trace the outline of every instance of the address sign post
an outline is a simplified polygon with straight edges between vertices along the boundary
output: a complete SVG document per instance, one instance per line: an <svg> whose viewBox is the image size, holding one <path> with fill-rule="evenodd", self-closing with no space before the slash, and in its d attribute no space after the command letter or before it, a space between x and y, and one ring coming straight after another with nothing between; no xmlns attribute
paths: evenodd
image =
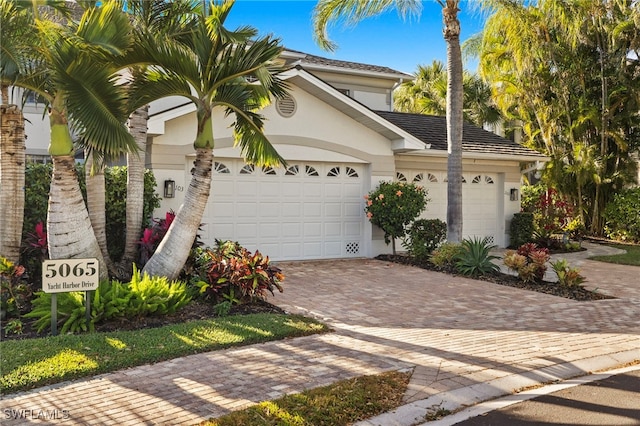
<svg viewBox="0 0 640 426"><path fill-rule="evenodd" d="M66 292L81 291L85 292L85 303L87 326L89 326L90 318L90 298L89 291L96 290L99 285L99 281L98 260L94 258L86 259L64 259L46 260L43 262L42 273L43 292L47 293L52 293L51 320L51 327L52 335L57 335L57 293Z"/></svg>

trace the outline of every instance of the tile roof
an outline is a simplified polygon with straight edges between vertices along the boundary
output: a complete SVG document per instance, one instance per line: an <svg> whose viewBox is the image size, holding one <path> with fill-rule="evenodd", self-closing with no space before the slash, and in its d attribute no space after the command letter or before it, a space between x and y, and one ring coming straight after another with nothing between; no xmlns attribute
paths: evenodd
<svg viewBox="0 0 640 426"><path fill-rule="evenodd" d="M447 150L447 134L446 117L417 114L381 111L374 111L388 121L411 134L427 144L431 144L431 150ZM537 156L544 158L542 154L519 144L469 123L465 122L463 126L463 136L462 147L464 152L473 152L491 154Z"/></svg>
<svg viewBox="0 0 640 426"><path fill-rule="evenodd" d="M303 58L299 59L299 64L303 66L306 64L343 68L347 70L355 70L380 73L391 74L413 78L410 74L398 71L388 67L353 62L326 58L290 49L285 49L288 51L298 53L305 55Z"/></svg>

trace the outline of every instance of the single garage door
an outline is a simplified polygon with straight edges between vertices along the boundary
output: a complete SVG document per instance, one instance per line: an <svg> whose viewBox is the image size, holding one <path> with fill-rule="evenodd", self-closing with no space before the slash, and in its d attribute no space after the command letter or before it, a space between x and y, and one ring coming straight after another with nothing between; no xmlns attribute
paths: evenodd
<svg viewBox="0 0 640 426"><path fill-rule="evenodd" d="M364 166L359 164L337 164L306 162L289 163L286 168L257 167L245 164L241 159L222 159L215 161L211 194L203 221L206 225L203 238L207 244L212 245L216 239L237 241L250 250L258 250L276 260L320 259L363 256L364 251L363 238L364 224L363 197Z"/></svg>
<svg viewBox="0 0 640 426"><path fill-rule="evenodd" d="M497 212L498 206L497 201L498 191L495 184L497 177L492 174L481 173L470 174L464 173L463 178L463 237L488 237L490 242L497 242L497 225L498 217ZM446 222L447 202L447 187L446 172L433 172L417 170L398 170L397 177L398 181L413 182L422 185L428 190L429 201L426 210L420 217L428 219L440 219Z"/></svg>

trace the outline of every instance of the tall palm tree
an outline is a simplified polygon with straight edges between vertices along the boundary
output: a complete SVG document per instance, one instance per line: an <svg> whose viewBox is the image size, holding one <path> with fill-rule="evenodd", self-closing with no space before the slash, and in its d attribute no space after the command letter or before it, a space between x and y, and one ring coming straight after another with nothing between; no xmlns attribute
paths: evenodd
<svg viewBox="0 0 640 426"><path fill-rule="evenodd" d="M0 3L0 74L1 82L0 117L1 121L0 134L0 215L2 222L0 229L0 255L14 262L19 260L24 213L25 149L24 118L22 111L17 105L9 105L8 87L14 83L19 74L19 59L25 50L30 48L31 34L28 30L30 18L25 10L21 10L15 3L3 0Z"/></svg>
<svg viewBox="0 0 640 426"><path fill-rule="evenodd" d="M147 137L148 105L143 105L130 113L127 126L138 147L138 151L127 155L126 235L123 255L114 272L122 278L132 273L132 265L137 256L139 239L142 231L144 203L144 180ZM191 0L176 0L168 2L164 0L131 0L126 3L126 12L130 14L134 28L134 34L138 37L145 38L149 34L156 34L177 41L184 39L189 32L194 19L197 3ZM131 71L134 78L139 69L132 67ZM137 54L144 58L146 53L142 50Z"/></svg>
<svg viewBox="0 0 640 426"><path fill-rule="evenodd" d="M397 111L442 116L446 115L447 72L443 63L435 59L430 66L419 65L412 80L402 83L394 93L394 106ZM486 124L497 124L501 118L500 112L493 102L491 95L491 87L481 79L478 75L465 71L463 75L463 115L465 120L482 127Z"/></svg>
<svg viewBox="0 0 640 426"><path fill-rule="evenodd" d="M100 277L107 278L107 272L86 208L75 171L75 149L72 131L77 134L80 147L85 149L99 162L116 157L129 150L135 150L135 144L123 124L126 118L126 92L118 82L119 77L112 58L123 55L132 43L130 24L125 14L120 11L118 3L109 1L99 7L93 6L86 10L79 21L67 20L63 23L40 18L35 10L35 22L32 28L39 40L32 52L20 61L22 68L15 84L39 95L48 105L51 134L49 149L53 164L53 172L49 198L47 226L48 232L49 254L52 259L82 257L96 257L100 261Z"/></svg>
<svg viewBox="0 0 640 426"><path fill-rule="evenodd" d="M258 31L250 27L242 27L234 31L227 30L223 25L233 5L233 1L216 1L200 12L185 39L178 42L164 36L161 40L150 38L140 41L152 55L155 66L147 68L144 73L145 78L133 82L135 88L133 97L140 106L165 96L182 96L190 100L196 107L197 129L194 145L196 157L192 171L192 178L186 192L184 201L161 244L143 269L146 273L176 278L188 256L198 230L210 192L212 173L214 139L212 113L219 108L226 116L235 116L234 129L236 142L248 162L269 165L276 165L285 163L263 133L263 118L257 111L271 102L271 96L280 97L286 95L285 84L275 76L281 70L275 62L282 50L278 39L267 37L253 40Z"/></svg>
<svg viewBox="0 0 640 426"><path fill-rule="evenodd" d="M463 118L463 71L460 41L460 24L458 18L459 0L435 0L441 5L444 25L443 33L447 46L447 100L446 105L448 156L447 176L448 180L447 231L447 241L458 242L462 239L462 140ZM328 39L327 29L330 24L343 18L349 23L354 24L362 20L395 7L402 16L419 13L421 9L420 0L319 0L314 11L314 35L319 45L328 50L334 50L337 46Z"/></svg>

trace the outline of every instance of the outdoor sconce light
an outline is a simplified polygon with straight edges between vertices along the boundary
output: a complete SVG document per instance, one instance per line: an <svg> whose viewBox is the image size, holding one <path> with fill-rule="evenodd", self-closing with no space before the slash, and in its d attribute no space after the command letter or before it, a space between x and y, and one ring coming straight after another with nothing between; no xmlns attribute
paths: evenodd
<svg viewBox="0 0 640 426"><path fill-rule="evenodd" d="M510 191L510 201L518 201L518 189L516 188L511 188Z"/></svg>
<svg viewBox="0 0 640 426"><path fill-rule="evenodd" d="M171 179L169 179L164 181L164 198L174 198L175 194L175 181Z"/></svg>

